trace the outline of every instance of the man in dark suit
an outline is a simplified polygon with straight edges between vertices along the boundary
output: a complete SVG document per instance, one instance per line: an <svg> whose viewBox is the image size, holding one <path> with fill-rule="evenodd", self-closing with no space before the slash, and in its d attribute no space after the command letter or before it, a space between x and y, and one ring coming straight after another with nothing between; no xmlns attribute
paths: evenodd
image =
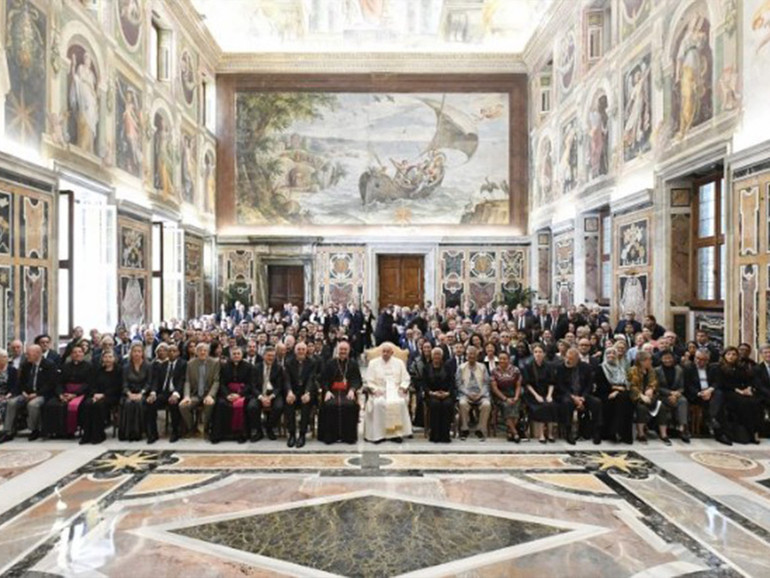
<svg viewBox="0 0 770 578"><path fill-rule="evenodd" d="M0 362L4 363L7 374L6 381L0 385L0 409L5 409L10 402L20 395L17 370L10 363L7 351L0 350ZM0 443L13 440L14 423L8 421L8 414L6 413L4 425L4 431L0 439ZM15 415L12 417L15 422Z"/></svg>
<svg viewBox="0 0 770 578"><path fill-rule="evenodd" d="M47 334L41 334L35 338L34 343L41 347L42 357L53 363L57 366L61 365L61 356L52 349L51 348L51 337Z"/></svg>
<svg viewBox="0 0 770 578"><path fill-rule="evenodd" d="M707 332L701 329L697 329L695 335L695 340L699 349L706 349L709 353L711 363L718 363L721 356L720 348L710 340Z"/></svg>
<svg viewBox="0 0 770 578"><path fill-rule="evenodd" d="M156 351L158 358L165 358L159 363L153 363L151 391L148 396L145 410L147 414L148 434L148 441L152 432L152 438L157 440L157 411L164 408L169 414L171 425L170 443L174 443L179 439L181 418L179 403L184 393L186 370L186 361L180 358L180 354L178 346L174 344L167 346L161 342Z"/></svg>
<svg viewBox="0 0 770 578"><path fill-rule="evenodd" d="M250 441L256 442L264 437L262 423L262 412L269 412L267 423L267 435L270 440L276 440L275 428L277 425L284 408L284 403L287 392L286 375L284 370L276 361L276 353L274 348L269 347L265 350L263 361L256 367L253 381L253 388L247 408L249 426L255 429Z"/></svg>
<svg viewBox="0 0 770 578"><path fill-rule="evenodd" d="M556 367L556 396L562 406L562 420L567 430L567 443L575 445L575 438L572 432L572 417L574 410L578 410L579 414L587 414L590 419L593 431L593 442L597 445L601 443L602 417L602 404L600 399L593 394L594 386L590 365L580 361L580 355L577 349L572 348L567 351L563 364Z"/></svg>
<svg viewBox="0 0 770 578"><path fill-rule="evenodd" d="M619 321L614 333L617 334L625 334L626 330L626 325L631 324L633 327L633 334L640 332L642 329L642 324L635 320L635 313L632 311L630 311L625 314L625 318Z"/></svg>
<svg viewBox="0 0 770 578"><path fill-rule="evenodd" d="M766 409L770 409L770 344L765 344L760 349L761 361L754 366L753 371L753 384L756 394Z"/></svg>
<svg viewBox="0 0 770 578"><path fill-rule="evenodd" d="M19 377L19 386L20 394L8 402L7 408L6 423L15 424L17 414L20 408L26 406L28 415L27 421L31 433L28 440L33 441L40 437L42 407L47 401L55 396L58 383L58 369L52 362L42 358L42 351L39 345L33 345L27 348L26 360L22 365ZM11 429L10 433L12 437L15 432Z"/></svg>
<svg viewBox="0 0 770 578"><path fill-rule="evenodd" d="M445 363L447 370L450 375L456 375L458 369L465 361L465 348L463 344L458 342L454 344L452 357L449 357Z"/></svg>
<svg viewBox="0 0 770 578"><path fill-rule="evenodd" d="M203 417L200 431L205 432L210 421L219 387L220 363L218 359L209 358L209 343L201 342L196 347L196 357L188 362L186 370L183 397L179 405L180 412L189 432L193 427L193 412L196 407L203 405Z"/></svg>
<svg viewBox="0 0 770 578"><path fill-rule="evenodd" d="M287 367L289 391L287 392L285 411L289 438L287 442L288 447L302 448L305 444L305 437L310 418L310 413L313 406L317 401L317 395L318 391L317 380L318 369L314 360L309 359L307 346L303 341L295 345L295 355L289 362ZM299 435L295 440L296 418L296 411L300 411L300 426Z"/></svg>
<svg viewBox="0 0 770 578"><path fill-rule="evenodd" d="M696 351L694 363L684 369L684 385L685 395L690 405L701 406L708 415L708 427L717 441L726 445L732 445L732 441L727 434L721 427L720 423L723 404L723 392L717 385L715 373L716 366L710 363L710 354L706 349ZM764 364L760 363L756 368L763 368ZM758 380L756 371L753 379Z"/></svg>

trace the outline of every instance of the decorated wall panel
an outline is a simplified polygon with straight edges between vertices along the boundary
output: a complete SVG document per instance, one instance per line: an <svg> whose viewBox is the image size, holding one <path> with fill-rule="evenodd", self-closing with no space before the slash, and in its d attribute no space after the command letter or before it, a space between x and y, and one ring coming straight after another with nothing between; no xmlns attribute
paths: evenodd
<svg viewBox="0 0 770 578"><path fill-rule="evenodd" d="M118 305L119 321L128 327L148 322L150 318L150 302L152 268L151 257L151 223L120 215L118 223Z"/></svg>
<svg viewBox="0 0 770 578"><path fill-rule="evenodd" d="M554 281L554 291L552 301L563 307L571 307L574 303L574 231L569 231L555 236L553 241L554 263L553 273Z"/></svg>
<svg viewBox="0 0 770 578"><path fill-rule="evenodd" d="M359 306L364 302L364 287L367 273L365 248L361 246L318 246L316 250L315 260L316 298L317 302L325 305L354 303Z"/></svg>
<svg viewBox="0 0 770 578"><path fill-rule="evenodd" d="M203 240L193 235L185 234L184 263L185 297L184 311L186 319L198 317L205 312L203 308L204 300L204 285Z"/></svg>
<svg viewBox="0 0 770 578"><path fill-rule="evenodd" d="M651 251L652 219L650 211L640 211L633 213L619 216L613 219L614 237L612 256L616 259L613 269L615 280L613 292L613 314L618 318L629 312L634 312L639 320L650 311L650 286L653 268Z"/></svg>
<svg viewBox="0 0 770 578"><path fill-rule="evenodd" d="M551 237L550 233L538 232L537 237L538 265L538 299L548 301L551 299L552 290L551 275Z"/></svg>
<svg viewBox="0 0 770 578"><path fill-rule="evenodd" d="M54 294L54 249L52 243L54 212L53 198L51 192L0 180L0 342L4 348L10 339L17 338L29 343L40 333L55 333Z"/></svg>
<svg viewBox="0 0 770 578"><path fill-rule="evenodd" d="M584 219L584 252L585 274L585 285L584 300L587 302L595 302L599 299L600 293L600 257L599 216L591 216Z"/></svg>
<svg viewBox="0 0 770 578"><path fill-rule="evenodd" d="M736 340L748 342L755 348L763 344L770 336L770 198L770 172L761 172L753 175L751 171L745 171L738 178L734 178L732 191L734 200L733 225L737 237L732 245L733 249L733 267L737 274L728 276L728 299L732 300L732 309L736 314L729 319L728 333Z"/></svg>
<svg viewBox="0 0 770 578"><path fill-rule="evenodd" d="M438 290L440 307L458 306L469 300L475 307L479 307L506 300L512 293L523 287L528 287L528 248L511 246L441 247L439 253Z"/></svg>

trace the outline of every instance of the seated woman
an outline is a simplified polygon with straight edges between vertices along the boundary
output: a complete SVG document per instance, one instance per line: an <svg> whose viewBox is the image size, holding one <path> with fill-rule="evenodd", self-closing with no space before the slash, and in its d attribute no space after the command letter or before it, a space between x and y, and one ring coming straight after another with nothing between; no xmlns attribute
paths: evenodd
<svg viewBox="0 0 770 578"><path fill-rule="evenodd" d="M518 423L520 411L521 389L522 376L520 371L511 362L509 354L503 350L498 356L498 365L491 373L491 389L493 397L497 401L499 414L506 424L508 441L519 443Z"/></svg>
<svg viewBox="0 0 770 578"><path fill-rule="evenodd" d="M454 420L456 399L457 395L455 380L455 375L444 362L442 349L437 347L431 350L431 362L424 369L422 376L422 384L427 406L429 410L429 438L431 442L440 443L451 443L450 433L451 427Z"/></svg>
<svg viewBox="0 0 770 578"><path fill-rule="evenodd" d="M426 396L424 386L424 378L427 367L431 364L432 354L432 347L429 341L421 338L419 347L420 353L411 363L408 369L411 379L410 388L415 397L415 405L412 420L413 427L424 427L424 400Z"/></svg>
<svg viewBox="0 0 770 578"><path fill-rule="evenodd" d="M630 397L635 406L637 431L637 440L643 443L647 442L646 433L648 424L656 417L659 428L659 437L664 444L671 445L671 441L666 434L666 430L669 419L667 407L659 401L659 385L656 373L652 365L652 355L647 351L641 351L636 356L635 365L629 371L628 378L630 389Z"/></svg>
<svg viewBox="0 0 770 578"><path fill-rule="evenodd" d="M122 371L117 367L114 351L106 348L101 355L101 366L93 373L92 383L88 394L82 404L81 413L81 420L83 432L81 437L80 444L97 444L102 442L106 439L105 430L112 408L119 405L122 391L122 382L123 378Z"/></svg>
<svg viewBox="0 0 770 578"><path fill-rule="evenodd" d="M230 350L230 360L222 367L220 377L220 387L217 394L216 404L212 416L212 428L210 436L210 441L215 444L231 434L237 435L238 443L245 443L250 430L246 421L246 392L251 390L251 382L254 368L247 362L243 360L243 352L241 348L236 346Z"/></svg>
<svg viewBox="0 0 770 578"><path fill-rule="evenodd" d="M760 400L755 394L752 387L752 378L750 368L741 362L738 349L732 346L725 349L721 360L715 371L715 381L718 389L723 392L725 407L730 425L733 441L748 441L756 444L760 443L760 434L763 418L763 408ZM743 427L747 431L742 435L737 435ZM747 440L740 440L747 435Z"/></svg>
<svg viewBox="0 0 770 578"><path fill-rule="evenodd" d="M611 440L631 444L633 440L633 429L634 405L630 397L630 390L626 370L618 361L617 351L613 346L605 350L605 360L601 365L600 370L597 374L597 389L600 396L604 401L604 412L608 435Z"/></svg>
<svg viewBox="0 0 770 578"><path fill-rule="evenodd" d="M142 438L144 427L144 399L150 388L150 379L151 375L150 366L145 359L143 346L141 342L133 342L130 348L128 360L123 369L123 397L120 415L119 436L120 441L137 441ZM153 443L155 439L148 439L148 443Z"/></svg>
<svg viewBox="0 0 770 578"><path fill-rule="evenodd" d="M533 358L531 362L526 365L523 374L523 381L525 388L525 397L530 419L535 425L535 434L541 443L555 442L556 429L559 418L559 405L554 402L555 374L553 368L545 359L545 348L537 342L531 349Z"/></svg>
<svg viewBox="0 0 770 578"><path fill-rule="evenodd" d="M84 350L79 344L72 348L69 361L65 363L61 370L55 396L48 400L43 408L42 417L42 430L44 436L57 437L74 437L78 426L81 407L90 386L92 365L84 360Z"/></svg>

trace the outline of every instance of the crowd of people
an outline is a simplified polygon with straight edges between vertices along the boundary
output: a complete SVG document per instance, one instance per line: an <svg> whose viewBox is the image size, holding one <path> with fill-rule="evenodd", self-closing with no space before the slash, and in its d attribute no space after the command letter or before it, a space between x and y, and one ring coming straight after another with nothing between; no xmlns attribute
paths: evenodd
<svg viewBox="0 0 770 578"><path fill-rule="evenodd" d="M3 426L0 442L11 441L26 425L29 440L78 437L81 444L100 444L112 424L120 440L157 442L159 411L165 410L170 443L184 436L205 436L214 444L228 439L243 443L285 435L288 447L303 447L310 432L324 443L357 443L360 417L366 442L401 441L422 427L432 442L447 443L473 435L481 441L501 427L510 443L531 437L546 445L561 436L572 445L580 438L599 443L646 443L650 434L668 446L673 436L687 444L702 420L711 436L723 444L761 442L770 403L770 345L761 348L759 363L754 361L750 344L722 348L698 329L694 341L684 343L649 314L641 322L630 312L614 327L600 307L472 307L470 303L454 308L385 306L376 317L369 305L284 307L279 311L236 303L231 309L185 322L163 323L159 328L118 326L113 335L76 328L63 350L55 352L49 335L41 335L28 345L16 340L0 353L0 416Z"/></svg>

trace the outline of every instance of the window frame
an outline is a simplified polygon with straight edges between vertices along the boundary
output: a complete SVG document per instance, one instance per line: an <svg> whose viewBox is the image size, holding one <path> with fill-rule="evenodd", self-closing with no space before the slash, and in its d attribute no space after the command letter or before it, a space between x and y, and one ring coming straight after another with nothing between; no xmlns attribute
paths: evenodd
<svg viewBox="0 0 770 578"><path fill-rule="evenodd" d="M692 226L691 262L692 284L692 295L691 306L695 308L719 309L724 307L725 297L722 293L723 280L722 275L722 249L725 245L727 223L722 223L722 203L725 183L724 174L720 172L711 174L693 181ZM698 257L699 249L714 247L714 282L716 299L701 299L698 294L700 282ZM714 228L714 234L706 237L700 237L700 190L703 186L714 183L714 206L713 210Z"/></svg>

